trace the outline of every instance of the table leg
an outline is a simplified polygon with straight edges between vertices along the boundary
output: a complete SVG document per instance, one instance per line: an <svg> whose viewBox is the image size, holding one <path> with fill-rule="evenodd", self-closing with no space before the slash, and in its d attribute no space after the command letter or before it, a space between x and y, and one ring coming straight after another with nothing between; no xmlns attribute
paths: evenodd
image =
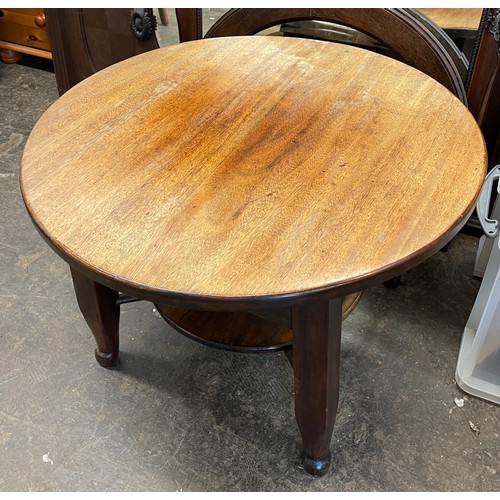
<svg viewBox="0 0 500 500"><path fill-rule="evenodd" d="M297 422L303 439L303 462L305 470L311 474L319 476L324 475L329 468L331 456L330 445L338 405L340 348L342 313L342 298L336 298L330 301L317 301L294 307L292 311L292 326L294 335L293 354L295 389L295 410Z"/></svg>
<svg viewBox="0 0 500 500"><path fill-rule="evenodd" d="M118 292L96 282L88 278L71 267L71 272L75 291L78 304L82 314L93 334L97 345L95 352L96 359L101 366L108 367L114 366L117 362L119 349L119 317L120 309L117 303Z"/></svg>

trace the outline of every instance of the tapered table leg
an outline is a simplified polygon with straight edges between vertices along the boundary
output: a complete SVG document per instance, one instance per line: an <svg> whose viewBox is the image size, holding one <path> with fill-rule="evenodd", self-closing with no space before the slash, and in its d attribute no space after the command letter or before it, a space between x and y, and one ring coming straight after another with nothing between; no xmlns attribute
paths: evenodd
<svg viewBox="0 0 500 500"><path fill-rule="evenodd" d="M317 301L294 307L292 311L292 324L294 336L293 347L293 355L295 390L295 410L297 422L303 439L303 461L305 470L311 474L320 476L325 474L329 468L331 456L330 445L338 405L340 348L342 313L342 301L340 297L329 301Z"/></svg>
<svg viewBox="0 0 500 500"><path fill-rule="evenodd" d="M108 367L114 366L117 362L119 349L119 317L120 309L116 301L118 297L118 292L102 285L88 278L71 267L71 272L75 291L78 304L82 314L93 334L97 345L95 352L96 359L101 366Z"/></svg>

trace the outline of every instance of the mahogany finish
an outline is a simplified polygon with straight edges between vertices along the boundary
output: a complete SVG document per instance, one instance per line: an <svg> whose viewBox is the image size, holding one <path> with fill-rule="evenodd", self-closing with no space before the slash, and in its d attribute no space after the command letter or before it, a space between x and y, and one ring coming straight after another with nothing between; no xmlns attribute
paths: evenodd
<svg viewBox="0 0 500 500"><path fill-rule="evenodd" d="M161 315L171 326L191 339L212 347L241 352L252 352L275 351L291 347L293 336L291 328L283 325L279 322L271 321L246 311L200 311L176 307L165 304L157 304L157 308Z"/></svg>
<svg viewBox="0 0 500 500"><path fill-rule="evenodd" d="M420 70L440 82L466 103L463 81L466 67L460 64L461 56L457 48L444 32L439 33L439 28L435 25L432 30L422 22L421 15L414 9L374 8L260 8L256 9L246 8L239 8L230 10L215 23L206 34L205 38L248 35L253 35L269 27L288 22L311 19L331 22L352 28L362 32L377 40L392 51L400 60Z"/></svg>
<svg viewBox="0 0 500 500"><path fill-rule="evenodd" d="M59 94L61 95L82 80L102 69L119 61L159 47L154 33L150 38L143 40L137 38L130 27L131 9L107 8L56 8L45 10L47 25Z"/></svg>
<svg viewBox="0 0 500 500"><path fill-rule="evenodd" d="M332 297L393 276L428 257L455 234L472 206L481 183L485 158L482 139L474 119L460 102L433 80L405 65L363 50L323 42L269 37L251 37L193 42L151 52L113 66L82 82L51 106L33 129L23 156L21 174L23 194L34 221L46 236L70 261L92 271L96 277L148 293L163 300L221 309L224 305L243 308L294 303L307 297ZM450 131L437 134L432 126L445 120ZM66 196L67 185L72 186L72 198ZM54 203L65 207L54 211ZM445 200L440 193L450 190Z"/></svg>
<svg viewBox="0 0 500 500"><path fill-rule="evenodd" d="M479 8L433 8L427 9L418 9L422 14L426 16L434 23L442 28L453 41L464 55L468 62L470 62L473 54L475 41L479 30L483 9Z"/></svg>
<svg viewBox="0 0 500 500"><path fill-rule="evenodd" d="M100 71L68 91L41 117L27 141L21 164L21 191L32 220L46 241L72 266L78 302L97 342L101 357L116 361L118 321L115 290L174 307L254 312L292 307L296 413L304 445L304 468L317 476L328 470L330 441L337 403L342 296L384 281L423 261L445 244L461 229L472 209L484 177L486 162L485 146L475 120L459 100L432 78L400 62L360 49L325 42L275 37L235 37L191 42L143 54Z"/></svg>
<svg viewBox="0 0 500 500"><path fill-rule="evenodd" d="M198 8L176 8L176 15L179 34L179 38L181 42L190 41L200 39L203 37L202 28L202 9Z"/></svg>
<svg viewBox="0 0 500 500"><path fill-rule="evenodd" d="M487 9L484 21L485 25L480 34L477 51L468 89L469 109L476 119L482 130L488 150L490 169L500 163L500 40L500 9Z"/></svg>
<svg viewBox="0 0 500 500"><path fill-rule="evenodd" d="M213 347L236 351L247 352L272 351L291 348L293 344L293 332L290 308L277 308L252 311L209 311L185 309L165 304L157 304L156 306L160 314L169 324L182 333L192 339ZM342 319L346 319L355 308L361 297L362 293L358 292L342 297Z"/></svg>
<svg viewBox="0 0 500 500"><path fill-rule="evenodd" d="M384 8L366 9L325 8L319 9L297 8L276 8L254 9L230 9L208 32L206 37L253 35L275 25L280 26L285 35L295 31L295 36L320 39L325 36L325 30L314 29L314 25L309 24L307 29L285 29L293 21L297 26L303 21L323 21L335 23L337 32L340 25L349 30L353 28L370 37L377 46L371 47L365 42L362 47L376 51L385 46L384 53L408 64L431 76L454 92L463 102L467 104L466 91L463 84L470 76L470 64L456 43L466 44L469 52L474 30L448 29L448 33L461 37L460 41L455 37L453 41L434 20L441 21L446 28L451 22L472 25L481 9L443 9L449 11L464 11L461 15L457 13L446 18L442 9L422 9L435 19L431 20L418 9L388 9ZM191 34L198 32L198 38L202 37L201 9L176 9L179 24L192 26ZM466 231L473 234L482 234L477 217L473 214L465 227ZM187 37L180 33L181 42L193 39L193 36ZM336 36L330 32L328 36L332 38ZM390 286L397 282L389 280ZM351 44L360 42L351 40Z"/></svg>
<svg viewBox="0 0 500 500"><path fill-rule="evenodd" d="M304 447L304 468L313 475L324 475L330 466L331 454L329 448L337 411L339 391L339 378L341 334L341 322L342 306L340 297L329 301L318 301L292 307L292 324L294 332L294 345L293 354L295 397L295 412Z"/></svg>
<svg viewBox="0 0 500 500"><path fill-rule="evenodd" d="M97 344L97 348L95 354L96 359L101 366L108 367L114 366L117 362L119 349L119 323L120 309L117 303L118 296L118 292L102 285L88 278L71 267L71 272L77 301L82 314L94 336Z"/></svg>

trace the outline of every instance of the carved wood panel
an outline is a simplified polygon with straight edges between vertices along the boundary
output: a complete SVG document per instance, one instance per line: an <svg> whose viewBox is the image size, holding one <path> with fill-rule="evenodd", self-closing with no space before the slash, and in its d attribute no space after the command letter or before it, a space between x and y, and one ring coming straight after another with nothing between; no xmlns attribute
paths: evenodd
<svg viewBox="0 0 500 500"><path fill-rule="evenodd" d="M46 9L47 23L59 93L61 95L74 85L103 68L127 58L159 47L154 32L152 9L132 9L122 9L60 8L58 9Z"/></svg>

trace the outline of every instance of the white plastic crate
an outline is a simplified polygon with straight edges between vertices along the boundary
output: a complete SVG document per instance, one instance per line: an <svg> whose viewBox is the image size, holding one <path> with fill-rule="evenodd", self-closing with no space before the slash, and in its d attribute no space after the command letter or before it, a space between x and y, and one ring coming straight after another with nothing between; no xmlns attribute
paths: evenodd
<svg viewBox="0 0 500 500"><path fill-rule="evenodd" d="M490 219L487 215L490 202L493 181L500 177L500 164L488 174L476 206L478 215L486 235L481 238L474 272L476 276L483 277L482 283L464 331L460 348L455 376L458 385L466 392L484 399L500 404L500 223L500 204L498 195Z"/></svg>

